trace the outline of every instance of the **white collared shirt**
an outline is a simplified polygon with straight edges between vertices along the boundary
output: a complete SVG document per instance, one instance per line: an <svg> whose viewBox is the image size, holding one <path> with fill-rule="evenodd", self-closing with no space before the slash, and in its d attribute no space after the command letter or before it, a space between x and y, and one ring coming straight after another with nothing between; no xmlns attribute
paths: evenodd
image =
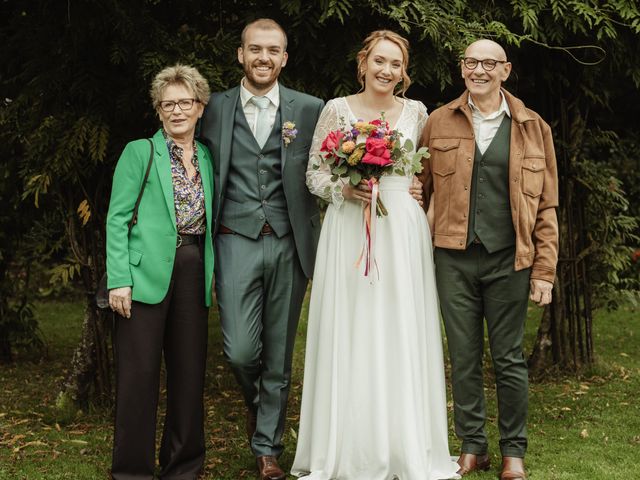
<svg viewBox="0 0 640 480"><path fill-rule="evenodd" d="M254 94L249 91L244 85L244 77L241 82L240 91L240 100L246 119L251 130L254 135L256 134L256 124L258 108L250 101ZM279 105L280 96L279 95L279 85L277 80L275 84L264 96L268 98L270 102L268 109L269 115L269 131L273 130L275 119Z"/></svg>
<svg viewBox="0 0 640 480"><path fill-rule="evenodd" d="M481 153L484 154L494 137L503 120L505 114L511 118L511 114L505 97L502 91L500 91L502 101L498 110L486 116L480 112L473 102L471 95L468 98L468 103L471 109L473 126L476 142Z"/></svg>

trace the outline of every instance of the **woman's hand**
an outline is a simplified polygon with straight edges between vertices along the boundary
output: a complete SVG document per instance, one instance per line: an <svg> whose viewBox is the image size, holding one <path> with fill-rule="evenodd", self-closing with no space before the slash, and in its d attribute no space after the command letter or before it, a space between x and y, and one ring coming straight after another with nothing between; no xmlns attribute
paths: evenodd
<svg viewBox="0 0 640 480"><path fill-rule="evenodd" d="M132 288L128 286L112 289L109 292L109 304L111 309L123 317L130 318L131 314L132 294Z"/></svg>
<svg viewBox="0 0 640 480"><path fill-rule="evenodd" d="M342 192L344 198L350 200L360 201L368 203L371 201L371 190L366 180L362 179L357 187L355 187L348 183L343 187Z"/></svg>
<svg viewBox="0 0 640 480"><path fill-rule="evenodd" d="M423 185L418 178L414 175L409 191L411 195L419 204L421 207L423 204Z"/></svg>
<svg viewBox="0 0 640 480"><path fill-rule="evenodd" d="M432 194L430 198L430 200L427 213L427 219L432 238L433 238L435 234L434 230L435 222L435 217L434 198L434 194Z"/></svg>

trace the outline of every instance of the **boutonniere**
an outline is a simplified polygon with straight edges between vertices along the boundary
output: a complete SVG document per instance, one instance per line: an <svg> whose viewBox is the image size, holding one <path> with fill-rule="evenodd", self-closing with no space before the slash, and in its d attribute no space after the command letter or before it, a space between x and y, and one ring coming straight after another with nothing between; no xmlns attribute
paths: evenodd
<svg viewBox="0 0 640 480"><path fill-rule="evenodd" d="M282 136L284 143L285 148L295 139L298 132L295 126L295 122L288 121L283 123L282 128Z"/></svg>

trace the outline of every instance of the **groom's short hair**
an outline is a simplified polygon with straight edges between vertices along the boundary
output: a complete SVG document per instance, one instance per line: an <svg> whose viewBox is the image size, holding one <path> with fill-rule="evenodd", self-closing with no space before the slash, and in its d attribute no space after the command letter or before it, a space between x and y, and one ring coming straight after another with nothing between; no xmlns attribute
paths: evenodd
<svg viewBox="0 0 640 480"><path fill-rule="evenodd" d="M244 27L241 34L241 47L244 47L246 38L246 33L248 29L253 27L258 28L264 30L278 30L282 33L284 40L284 51L288 50L287 49L287 42L288 42L286 33L280 24L278 24L275 20L268 18L261 18L251 22Z"/></svg>

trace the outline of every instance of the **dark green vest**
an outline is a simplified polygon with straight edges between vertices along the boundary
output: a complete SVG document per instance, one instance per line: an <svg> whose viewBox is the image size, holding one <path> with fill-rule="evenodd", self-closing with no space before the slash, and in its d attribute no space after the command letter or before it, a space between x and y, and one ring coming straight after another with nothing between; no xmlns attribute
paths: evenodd
<svg viewBox="0 0 640 480"><path fill-rule="evenodd" d="M505 115L503 120L487 150L482 155L476 143L471 189L469 215L469 226L467 240L467 248L477 236L490 254L515 244L515 233L512 220L509 197L509 167L511 120L509 116Z"/></svg>
<svg viewBox="0 0 640 480"><path fill-rule="evenodd" d="M220 223L245 237L257 239L264 224L269 223L277 236L282 237L291 231L286 200L282 183L281 146L281 122L279 110L276 116L273 130L261 150L246 120L240 100L238 101L235 117L231 151L231 159Z"/></svg>

